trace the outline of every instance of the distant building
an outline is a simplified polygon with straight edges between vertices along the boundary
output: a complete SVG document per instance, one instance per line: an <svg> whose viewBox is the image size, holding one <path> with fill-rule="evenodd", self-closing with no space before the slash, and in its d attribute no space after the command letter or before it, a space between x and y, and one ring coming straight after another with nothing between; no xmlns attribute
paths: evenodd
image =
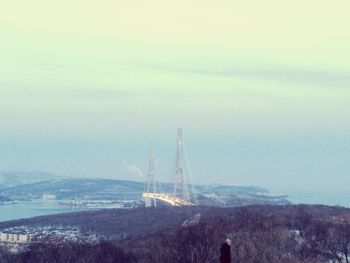
<svg viewBox="0 0 350 263"><path fill-rule="evenodd" d="M14 233L0 232L0 242L11 243L29 243L31 240L30 235L21 233Z"/></svg>

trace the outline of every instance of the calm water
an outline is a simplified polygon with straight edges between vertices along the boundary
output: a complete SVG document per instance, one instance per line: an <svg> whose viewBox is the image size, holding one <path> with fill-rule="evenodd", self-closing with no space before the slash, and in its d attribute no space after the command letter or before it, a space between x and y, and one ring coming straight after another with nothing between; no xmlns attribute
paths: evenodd
<svg viewBox="0 0 350 263"><path fill-rule="evenodd" d="M350 196L346 196L326 195L321 195L323 194L317 195L305 194L297 195L293 194L288 196L288 200L296 204L321 204L335 206L341 206L345 207L350 208Z"/></svg>
<svg viewBox="0 0 350 263"><path fill-rule="evenodd" d="M79 211L84 209L80 208L73 208L68 206L64 206L57 203L59 202L55 200L46 201L42 200L36 200L29 202L24 202L17 204L12 204L0 205L0 222L3 221L16 219L32 217L36 216L52 214L68 212Z"/></svg>
<svg viewBox="0 0 350 263"><path fill-rule="evenodd" d="M276 192L285 194L288 196L288 200L295 204L319 204L335 206L341 206L350 208L350 191L344 190L338 190L333 189L329 190L307 190L289 189L284 190L280 190Z"/></svg>

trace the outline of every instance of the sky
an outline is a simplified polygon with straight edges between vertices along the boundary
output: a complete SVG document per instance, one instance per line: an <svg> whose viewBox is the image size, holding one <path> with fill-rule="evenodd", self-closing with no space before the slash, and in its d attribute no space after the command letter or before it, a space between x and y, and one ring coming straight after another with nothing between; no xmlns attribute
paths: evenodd
<svg viewBox="0 0 350 263"><path fill-rule="evenodd" d="M130 170L131 165L146 171L149 148L154 146L160 180L170 180L174 164L176 129L182 126L193 178L196 183L254 184L278 191L317 189L322 192L346 191L350 181L350 123L350 32L349 1L335 0L331 1L297 0L234 1L230 0L202 1L133 0L129 1L96 0L26 1L13 0L1 4L0 15L0 171L23 170L42 170L69 176L81 176L139 180L138 175Z"/></svg>

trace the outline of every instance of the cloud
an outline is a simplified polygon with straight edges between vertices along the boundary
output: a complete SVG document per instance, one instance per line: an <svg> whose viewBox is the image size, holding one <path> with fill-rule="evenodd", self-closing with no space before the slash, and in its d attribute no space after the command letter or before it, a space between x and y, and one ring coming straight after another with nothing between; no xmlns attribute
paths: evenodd
<svg viewBox="0 0 350 263"><path fill-rule="evenodd" d="M286 69L280 68L280 69L240 68L209 69L197 68L176 67L160 65L145 65L148 69L170 71L174 72L210 76L218 76L251 80L279 81L280 82L310 86L326 87L333 88L350 88L350 72L342 71L321 70L305 69Z"/></svg>

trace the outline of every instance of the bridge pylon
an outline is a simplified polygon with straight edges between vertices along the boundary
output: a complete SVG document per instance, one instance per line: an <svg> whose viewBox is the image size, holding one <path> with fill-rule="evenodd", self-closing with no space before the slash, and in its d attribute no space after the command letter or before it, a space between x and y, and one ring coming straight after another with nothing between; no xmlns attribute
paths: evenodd
<svg viewBox="0 0 350 263"><path fill-rule="evenodd" d="M149 166L147 176L147 194L145 200L145 206L148 207L152 207L152 206L156 207L157 205L156 199L151 197L153 193L154 194L157 193L155 178L155 166L154 155L154 151L155 150L151 149L149 159Z"/></svg>
<svg viewBox="0 0 350 263"><path fill-rule="evenodd" d="M183 139L183 129L179 128L177 131L176 155L175 160L175 180L173 192L173 198L179 198L187 202L194 204L198 203L196 193L193 184L191 184L190 179L189 169L185 152L184 144Z"/></svg>

